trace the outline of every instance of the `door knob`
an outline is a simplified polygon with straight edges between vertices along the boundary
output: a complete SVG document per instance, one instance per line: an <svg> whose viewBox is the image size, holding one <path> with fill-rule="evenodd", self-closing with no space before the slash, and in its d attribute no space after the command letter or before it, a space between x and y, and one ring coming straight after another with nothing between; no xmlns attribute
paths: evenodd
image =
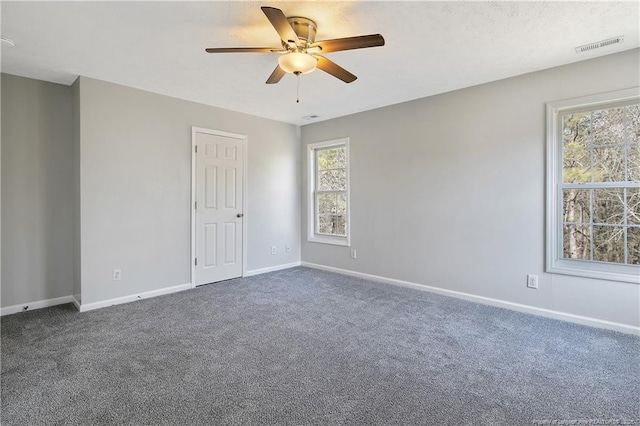
<svg viewBox="0 0 640 426"><path fill-rule="evenodd" d="M236 218L242 218L243 216L243 214L242 213L238 213L236 216L238 217Z"/></svg>

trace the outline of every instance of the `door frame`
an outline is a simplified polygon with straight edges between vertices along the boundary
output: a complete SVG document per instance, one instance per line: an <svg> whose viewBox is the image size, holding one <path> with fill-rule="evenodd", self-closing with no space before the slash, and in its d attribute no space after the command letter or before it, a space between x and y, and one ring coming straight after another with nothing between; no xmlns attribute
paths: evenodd
<svg viewBox="0 0 640 426"><path fill-rule="evenodd" d="M242 230L243 234L242 239L242 277L246 276L247 268L247 230L248 226L247 189L247 136L245 135L194 126L191 126L191 196L190 200L191 206L191 247L190 260L191 264L190 269L191 273L190 278L192 288L196 288L195 281L196 233L196 211L195 207L196 193L196 177L197 173L196 164L197 159L195 150L197 133L202 133L225 137L228 137L241 140L243 150L242 161L243 175L242 192L243 212Z"/></svg>

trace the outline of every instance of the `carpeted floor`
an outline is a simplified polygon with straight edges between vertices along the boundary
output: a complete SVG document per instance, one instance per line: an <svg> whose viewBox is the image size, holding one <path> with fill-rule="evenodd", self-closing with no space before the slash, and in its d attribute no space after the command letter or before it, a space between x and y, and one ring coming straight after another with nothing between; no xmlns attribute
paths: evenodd
<svg viewBox="0 0 640 426"><path fill-rule="evenodd" d="M304 268L298 268L205 286L194 290L83 313L68 305L2 317L1 425L106 424L157 425L209 424L498 425L531 425L553 420L618 420L640 424L640 339L633 336L575 325L417 291Z"/></svg>

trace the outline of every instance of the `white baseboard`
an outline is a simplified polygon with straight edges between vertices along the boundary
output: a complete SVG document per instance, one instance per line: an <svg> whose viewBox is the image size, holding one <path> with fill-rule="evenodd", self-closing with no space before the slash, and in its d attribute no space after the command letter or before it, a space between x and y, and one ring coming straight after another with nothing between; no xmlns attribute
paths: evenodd
<svg viewBox="0 0 640 426"><path fill-rule="evenodd" d="M121 297L87 304L83 303L79 303L79 311L84 312L110 306L132 302L138 300L150 298L173 293L191 289L194 287L191 283L179 285L165 288Z"/></svg>
<svg viewBox="0 0 640 426"><path fill-rule="evenodd" d="M607 321L594 318L577 315L541 308L466 293L405 281L363 273L322 265L306 262L301 262L301 266L328 271L378 282L416 289L422 291L426 291L488 305L540 316L566 321L588 326L607 329L635 335L640 335L640 327Z"/></svg>
<svg viewBox="0 0 640 426"><path fill-rule="evenodd" d="M245 272L244 277L248 277L257 275L291 268L301 266L301 262L300 261L287 264L283 264L270 267L252 270Z"/></svg>
<svg viewBox="0 0 640 426"><path fill-rule="evenodd" d="M0 308L0 316L8 315L20 312L30 311L35 309L39 309L74 302L73 296L64 296L62 297L54 298L43 300L23 303L18 305L11 306Z"/></svg>

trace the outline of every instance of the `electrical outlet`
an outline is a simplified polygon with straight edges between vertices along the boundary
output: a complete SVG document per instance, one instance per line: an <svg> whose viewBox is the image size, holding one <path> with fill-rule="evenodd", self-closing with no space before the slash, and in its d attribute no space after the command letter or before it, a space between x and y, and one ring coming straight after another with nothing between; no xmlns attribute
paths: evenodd
<svg viewBox="0 0 640 426"><path fill-rule="evenodd" d="M275 255L277 251L276 246L272 246L271 249L271 255Z"/></svg>
<svg viewBox="0 0 640 426"><path fill-rule="evenodd" d="M112 278L113 281L117 281L121 280L121 277L122 271L118 269L114 269L113 271Z"/></svg>
<svg viewBox="0 0 640 426"><path fill-rule="evenodd" d="M356 259L357 258L357 254L356 249L351 249L350 256L352 259Z"/></svg>
<svg viewBox="0 0 640 426"><path fill-rule="evenodd" d="M538 276L529 274L528 276L527 274L527 287L530 288L534 289L538 289Z"/></svg>

